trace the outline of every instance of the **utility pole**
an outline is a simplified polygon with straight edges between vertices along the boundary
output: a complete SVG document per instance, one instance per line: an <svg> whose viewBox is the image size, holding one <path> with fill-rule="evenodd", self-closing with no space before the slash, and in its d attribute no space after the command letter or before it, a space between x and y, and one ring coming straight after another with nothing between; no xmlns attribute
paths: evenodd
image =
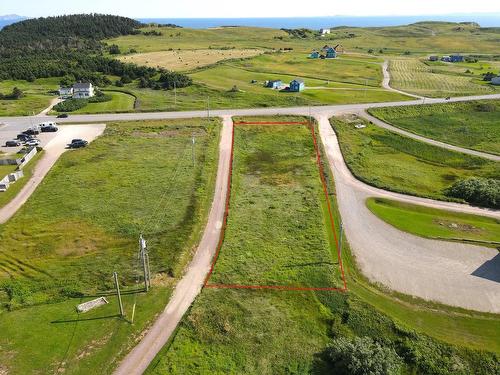
<svg viewBox="0 0 500 375"><path fill-rule="evenodd" d="M342 247L343 231L343 224L344 223L340 222L340 228L339 245L339 255L341 259L342 256ZM339 260L340 263L340 259Z"/></svg>
<svg viewBox="0 0 500 375"><path fill-rule="evenodd" d="M194 131L192 134L192 158L193 168L195 165L195 140Z"/></svg>
<svg viewBox="0 0 500 375"><path fill-rule="evenodd" d="M118 300L119 305L120 315L122 318L124 315L123 306L120 292L118 280L117 272L115 272L113 273L115 286Z"/></svg>
<svg viewBox="0 0 500 375"><path fill-rule="evenodd" d="M144 281L145 291L148 292L149 290L150 283L149 262L149 257L147 253L147 247L146 242L141 233L139 240L140 252L140 256L142 261L143 271Z"/></svg>
<svg viewBox="0 0 500 375"><path fill-rule="evenodd" d="M174 106L175 108L177 103L176 94L176 83L174 80Z"/></svg>

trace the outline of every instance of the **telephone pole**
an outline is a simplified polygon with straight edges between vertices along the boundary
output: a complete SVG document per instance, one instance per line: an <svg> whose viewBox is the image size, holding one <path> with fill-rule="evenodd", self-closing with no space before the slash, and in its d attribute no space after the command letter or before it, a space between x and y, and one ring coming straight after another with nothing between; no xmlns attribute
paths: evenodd
<svg viewBox="0 0 500 375"><path fill-rule="evenodd" d="M144 279L144 283L145 291L147 292L149 291L150 283L149 257L147 250L147 245L141 233L139 240L140 252L139 254L142 261L143 273Z"/></svg>
<svg viewBox="0 0 500 375"><path fill-rule="evenodd" d="M115 286L118 300L119 305L120 315L122 318L124 315L124 313L122 301L119 287L118 278L117 272L115 272L113 273Z"/></svg>
<svg viewBox="0 0 500 375"><path fill-rule="evenodd" d="M195 165L195 140L194 131L192 134L192 158L193 168Z"/></svg>

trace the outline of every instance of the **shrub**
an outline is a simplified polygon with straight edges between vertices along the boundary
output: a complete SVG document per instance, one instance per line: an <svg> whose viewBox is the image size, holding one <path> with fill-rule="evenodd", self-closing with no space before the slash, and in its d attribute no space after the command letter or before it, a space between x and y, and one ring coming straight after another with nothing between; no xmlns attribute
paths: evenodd
<svg viewBox="0 0 500 375"><path fill-rule="evenodd" d="M85 107L88 103L89 102L85 99L67 99L53 107L54 110L58 112L72 112L81 108Z"/></svg>
<svg viewBox="0 0 500 375"><path fill-rule="evenodd" d="M460 180L454 183L446 192L447 195L453 197L462 199L470 203L493 208L500 208L500 180L480 178L472 178L464 180Z"/></svg>
<svg viewBox="0 0 500 375"><path fill-rule="evenodd" d="M476 111L481 112L495 112L496 110L496 108L495 104L491 103L480 103L475 106Z"/></svg>
<svg viewBox="0 0 500 375"><path fill-rule="evenodd" d="M121 52L119 47L117 47L119 46L114 44L109 47L109 53L114 55L122 53Z"/></svg>
<svg viewBox="0 0 500 375"><path fill-rule="evenodd" d="M328 348L327 353L328 358L332 363L335 369L334 374L359 375L382 375L399 374L402 362L401 359L393 349L388 347L383 346L368 337L358 337L351 339L341 337L334 340Z"/></svg>

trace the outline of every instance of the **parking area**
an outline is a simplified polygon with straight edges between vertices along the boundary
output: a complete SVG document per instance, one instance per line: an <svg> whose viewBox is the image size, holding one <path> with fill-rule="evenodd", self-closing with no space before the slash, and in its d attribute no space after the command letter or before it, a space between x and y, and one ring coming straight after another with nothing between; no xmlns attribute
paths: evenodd
<svg viewBox="0 0 500 375"><path fill-rule="evenodd" d="M18 124L13 125L7 124L3 124L0 128L0 152L6 155L10 155L18 153L23 147L23 145L15 147L6 147L6 142L9 141L16 140L17 136L28 129L32 127L31 123L29 121L26 125ZM40 145L38 146L45 147L59 132L39 132L41 133L34 136L32 136L40 141ZM38 125L38 122L33 122L33 125ZM69 143L72 140L68 140Z"/></svg>

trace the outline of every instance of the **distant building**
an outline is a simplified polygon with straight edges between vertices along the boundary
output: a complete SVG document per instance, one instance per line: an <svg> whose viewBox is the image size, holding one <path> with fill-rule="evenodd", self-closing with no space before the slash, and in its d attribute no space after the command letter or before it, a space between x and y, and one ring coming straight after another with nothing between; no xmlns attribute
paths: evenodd
<svg viewBox="0 0 500 375"><path fill-rule="evenodd" d="M93 97L95 94L94 88L92 84L93 83L75 83L73 86L73 98L77 99L81 99Z"/></svg>
<svg viewBox="0 0 500 375"><path fill-rule="evenodd" d="M331 33L331 30L328 28L324 28L320 29L320 32L322 36L324 36Z"/></svg>
<svg viewBox="0 0 500 375"><path fill-rule="evenodd" d="M326 53L325 58L329 59L332 58L336 58L337 56L337 52L334 47L329 47L326 51Z"/></svg>
<svg viewBox="0 0 500 375"><path fill-rule="evenodd" d="M320 55L319 51L315 51L317 50L314 51L313 50L309 56L309 58L316 59L320 57Z"/></svg>
<svg viewBox="0 0 500 375"><path fill-rule="evenodd" d="M289 89L290 91L295 92L299 92L304 90L305 89L305 85L304 80L300 79L301 78L296 78L290 82Z"/></svg>
<svg viewBox="0 0 500 375"><path fill-rule="evenodd" d="M266 82L266 87L276 89L278 89L283 85L281 80L271 80Z"/></svg>
<svg viewBox="0 0 500 375"><path fill-rule="evenodd" d="M449 56L443 56L441 59L441 61L446 62L451 62L451 57Z"/></svg>
<svg viewBox="0 0 500 375"><path fill-rule="evenodd" d="M491 83L491 84L496 85L500 85L500 76L492 78Z"/></svg>
<svg viewBox="0 0 500 375"><path fill-rule="evenodd" d="M337 44L334 48L337 54L340 53L344 53L344 48L341 44Z"/></svg>
<svg viewBox="0 0 500 375"><path fill-rule="evenodd" d="M431 56L429 57L429 61L438 61L439 59L439 57L434 55L435 56Z"/></svg>
<svg viewBox="0 0 500 375"><path fill-rule="evenodd" d="M68 98L73 96L73 87L68 87L60 86L59 90L58 90L60 98Z"/></svg>
<svg viewBox="0 0 500 375"><path fill-rule="evenodd" d="M464 61L464 57L460 55L451 55L450 57L450 61L454 63L458 62L462 62Z"/></svg>

